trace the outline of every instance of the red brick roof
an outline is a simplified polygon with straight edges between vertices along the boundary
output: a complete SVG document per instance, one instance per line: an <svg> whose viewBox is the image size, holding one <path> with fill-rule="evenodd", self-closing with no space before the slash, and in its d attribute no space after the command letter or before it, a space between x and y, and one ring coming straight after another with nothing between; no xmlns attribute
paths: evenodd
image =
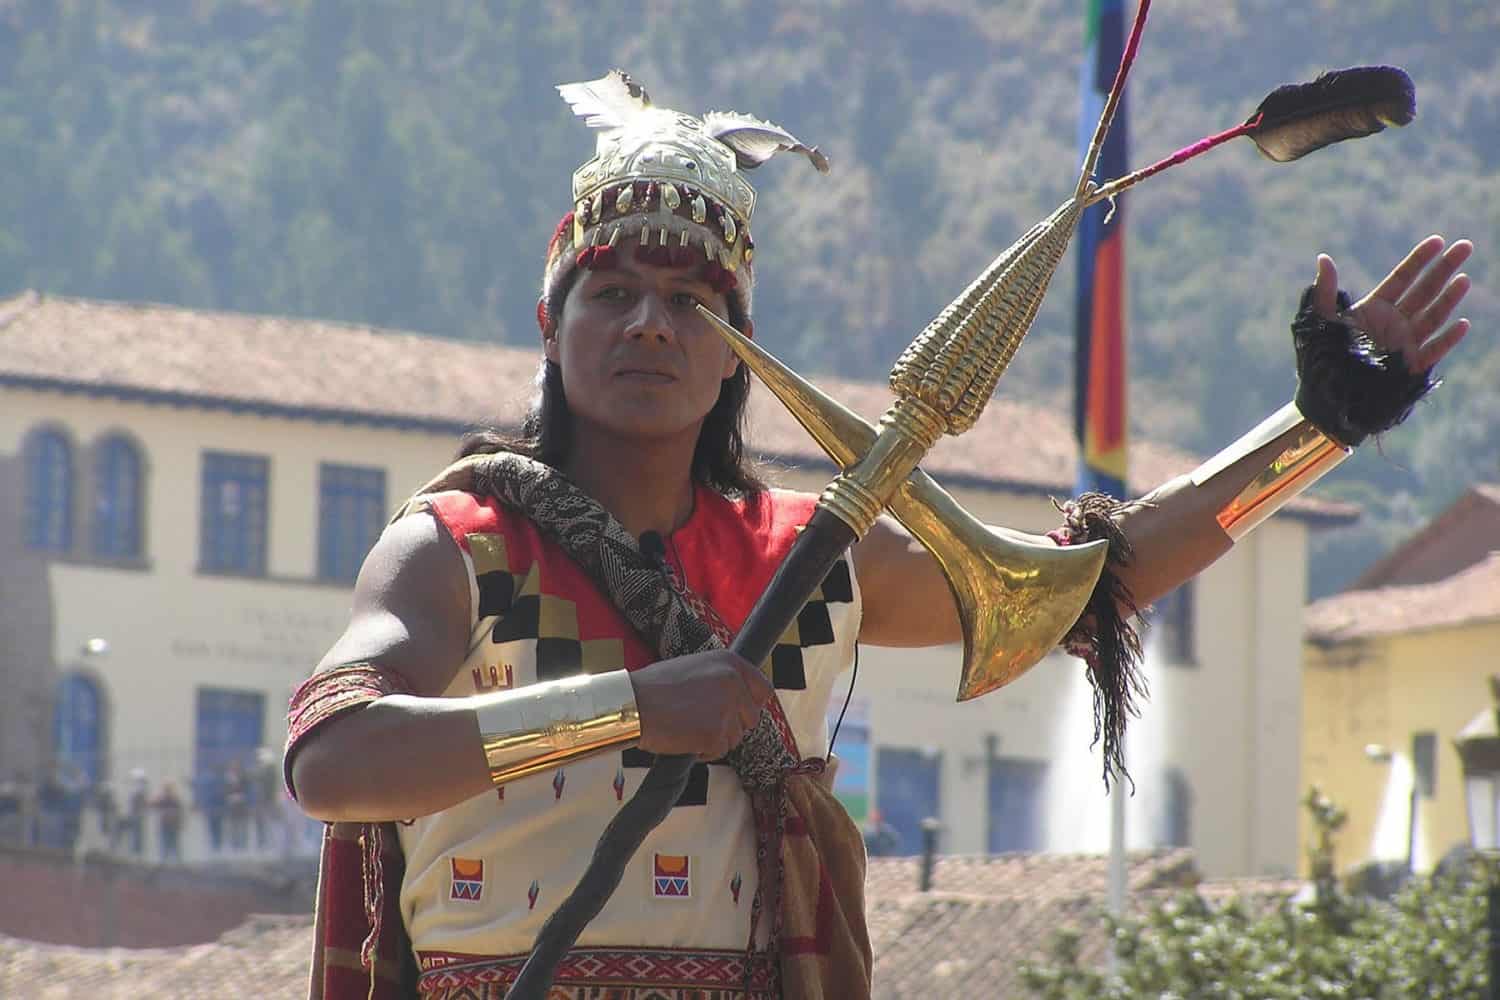
<svg viewBox="0 0 1500 1000"><path fill-rule="evenodd" d="M867 883L867 910L875 962L875 997L1023 996L1018 970L1023 960L1045 961L1056 932L1068 927L1080 935L1080 961L1101 966L1107 944L1102 916L1107 893L1107 860L1101 856L1011 854L991 857L938 857L931 892L917 892L918 858L871 858ZM218 996L227 984L253 983L258 996L299 996L304 990L311 947L311 916L255 916L214 942L175 948L93 949L40 943L0 936L0 996ZM1303 884L1289 881L1249 880L1199 885L1191 854L1183 849L1132 854L1128 875L1129 904L1134 910L1188 888L1222 903L1230 894L1253 905L1268 905L1291 897Z"/></svg>
<svg viewBox="0 0 1500 1000"><path fill-rule="evenodd" d="M1433 582L1447 577L1484 559L1490 552L1500 550L1500 485L1475 484L1427 524L1362 573L1348 589L1358 590Z"/></svg>
<svg viewBox="0 0 1500 1000"><path fill-rule="evenodd" d="M874 977L876 997L1008 997L1025 995L1019 973L1021 960L1045 961L1056 932L1068 927L1080 934L1080 963L1101 966L1105 960L1106 936L1102 916L1107 904L1108 874L1107 857L1094 855L1011 854L973 857L939 857L935 862L931 892L919 892L919 858L870 858L867 879L867 913L875 962ZM1198 880L1190 851L1172 850L1132 855L1126 880L1132 906L1168 890L1191 888Z"/></svg>
<svg viewBox="0 0 1500 1000"><path fill-rule="evenodd" d="M1306 639L1316 643L1334 643L1381 635L1389 635L1500 620L1500 553L1492 553L1479 562L1451 576L1432 582L1345 592L1312 603L1303 614Z"/></svg>
<svg viewBox="0 0 1500 1000"><path fill-rule="evenodd" d="M477 421L517 422L532 397L540 351L428 337L313 320L64 298L28 292L0 302L0 383L288 416L455 432ZM1061 412L996 398L971 433L940 441L922 465L949 483L1064 495L1070 493L1078 459L1068 418ZM826 458L791 416L758 383L751 405L751 444L759 453L791 464L824 466ZM1132 478L1153 485L1194 468L1196 458L1166 445L1136 439L1131 446ZM884 385L819 377L820 387L873 422L893 398ZM1290 510L1299 516L1323 524L1353 522L1359 511L1351 505L1303 497Z"/></svg>

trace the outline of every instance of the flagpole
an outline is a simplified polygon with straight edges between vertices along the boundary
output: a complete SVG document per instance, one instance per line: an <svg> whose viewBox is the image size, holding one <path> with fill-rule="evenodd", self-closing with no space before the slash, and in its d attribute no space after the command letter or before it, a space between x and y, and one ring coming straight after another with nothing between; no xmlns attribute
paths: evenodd
<svg viewBox="0 0 1500 1000"><path fill-rule="evenodd" d="M1126 458L1125 407L1125 267L1122 205L1092 204L1080 221L1077 237L1078 280L1075 319L1075 429L1079 449L1078 492L1097 490L1125 499ZM1099 153L1094 179L1110 179L1127 171L1127 121L1122 97L1100 151L1097 134L1091 138L1090 126L1097 121L1115 77L1126 57L1124 0L1086 0L1086 44L1081 83L1080 153L1087 156L1091 150ZM1110 813L1107 908L1116 920L1124 916L1127 886L1125 801L1129 782L1119 770L1109 774ZM1112 941L1108 953L1108 972L1117 975L1120 961Z"/></svg>
<svg viewBox="0 0 1500 1000"><path fill-rule="evenodd" d="M1122 776L1116 774L1112 783L1110 794L1110 839L1108 865L1108 912L1117 920L1123 917L1126 897L1126 877L1127 873L1125 847L1126 827L1125 805L1126 793ZM1108 953L1108 970L1111 976L1119 974L1120 958L1112 940ZM1121 749L1122 760L1125 751Z"/></svg>

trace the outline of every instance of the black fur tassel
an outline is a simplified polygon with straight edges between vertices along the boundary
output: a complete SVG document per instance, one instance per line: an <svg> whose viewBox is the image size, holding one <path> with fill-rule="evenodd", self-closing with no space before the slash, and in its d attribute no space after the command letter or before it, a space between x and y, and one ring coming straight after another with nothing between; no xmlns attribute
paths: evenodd
<svg viewBox="0 0 1500 1000"><path fill-rule="evenodd" d="M1318 428L1345 446L1355 447L1371 434L1380 434L1403 422L1418 402L1439 383L1427 372L1411 373L1401 356L1380 350L1363 332L1345 322L1322 318L1314 306L1313 287L1307 287L1292 325L1299 383L1294 399L1300 412ZM1337 297L1341 314L1351 307L1350 297L1340 290Z"/></svg>
<svg viewBox="0 0 1500 1000"><path fill-rule="evenodd" d="M1281 86L1265 98L1247 123L1261 116L1260 124L1247 133L1266 157L1281 163L1294 160L1324 146L1347 139L1372 135L1391 125L1404 126L1414 119L1416 111L1414 85L1408 74L1394 66L1366 66L1326 72L1310 83Z"/></svg>
<svg viewBox="0 0 1500 1000"><path fill-rule="evenodd" d="M1146 697L1146 683L1140 672L1142 653L1140 637L1131 622L1139 613L1132 594L1114 570L1130 563L1134 552L1118 521L1119 516L1140 503L1121 501L1105 493L1087 492L1058 507L1065 520L1064 534L1070 545L1105 539L1110 544L1106 565L1080 619L1063 641L1064 648L1086 661L1093 693L1093 742L1103 741L1104 781L1107 789L1113 776L1122 777L1134 786L1123 759L1124 736L1128 718L1139 716L1136 699Z"/></svg>

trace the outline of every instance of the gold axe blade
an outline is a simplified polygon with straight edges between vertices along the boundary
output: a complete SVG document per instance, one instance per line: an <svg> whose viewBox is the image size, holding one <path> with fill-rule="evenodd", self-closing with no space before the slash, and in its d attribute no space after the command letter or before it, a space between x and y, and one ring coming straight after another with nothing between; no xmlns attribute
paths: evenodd
<svg viewBox="0 0 1500 1000"><path fill-rule="evenodd" d="M1053 649L1082 612L1107 556L1107 542L1065 547L1018 532L987 526L971 515L921 469L915 469L887 501L887 509L937 558L955 599L963 629L965 654L957 695L959 702L975 698L1014 681ZM761 379L841 469L848 469L869 452L878 432L866 420L811 384L712 312L699 308L738 356Z"/></svg>

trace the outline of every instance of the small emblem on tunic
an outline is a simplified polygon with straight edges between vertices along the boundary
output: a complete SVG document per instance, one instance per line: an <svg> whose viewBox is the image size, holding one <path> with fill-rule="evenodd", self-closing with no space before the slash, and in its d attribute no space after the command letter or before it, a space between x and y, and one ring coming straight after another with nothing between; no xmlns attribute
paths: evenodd
<svg viewBox="0 0 1500 1000"><path fill-rule="evenodd" d="M653 869L653 895L657 898L689 898L691 894L690 871L690 857L655 853Z"/></svg>
<svg viewBox="0 0 1500 1000"><path fill-rule="evenodd" d="M483 859L467 859L454 856L450 858L451 878L451 889L450 898L456 900L481 901L484 883Z"/></svg>
<svg viewBox="0 0 1500 1000"><path fill-rule="evenodd" d="M508 690L514 687L514 667L509 664L491 665L471 668L471 677L477 691L502 690Z"/></svg>

